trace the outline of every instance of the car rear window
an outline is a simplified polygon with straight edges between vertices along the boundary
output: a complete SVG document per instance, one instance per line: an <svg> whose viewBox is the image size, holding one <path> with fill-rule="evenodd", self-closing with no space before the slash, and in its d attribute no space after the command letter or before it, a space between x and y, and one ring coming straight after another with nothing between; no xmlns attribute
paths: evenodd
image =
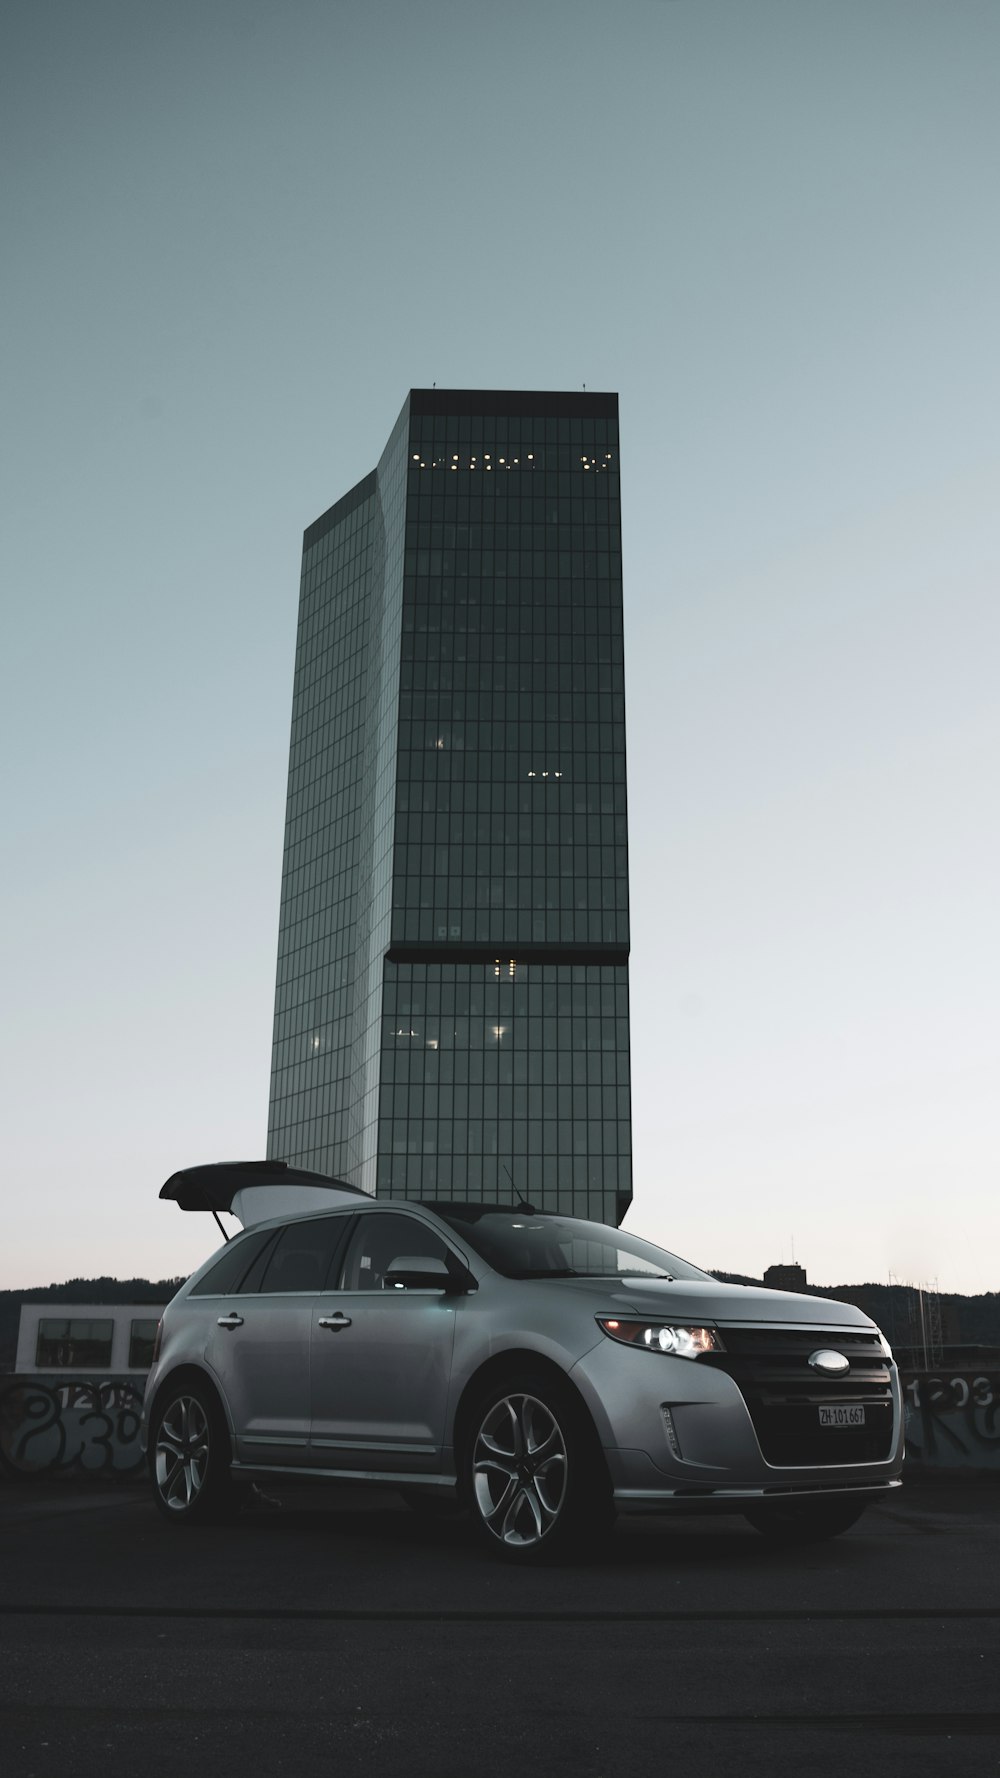
<svg viewBox="0 0 1000 1778"><path fill-rule="evenodd" d="M276 1230L271 1229L253 1230L232 1238L217 1261L192 1288L190 1295L224 1295L236 1292L253 1263L275 1236Z"/></svg>

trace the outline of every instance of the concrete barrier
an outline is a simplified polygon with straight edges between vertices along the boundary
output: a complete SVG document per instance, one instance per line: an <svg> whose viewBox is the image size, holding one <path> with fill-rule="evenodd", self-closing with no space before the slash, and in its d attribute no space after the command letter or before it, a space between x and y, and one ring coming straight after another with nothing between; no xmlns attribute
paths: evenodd
<svg viewBox="0 0 1000 1778"><path fill-rule="evenodd" d="M145 1378L114 1376L83 1377L76 1373L71 1376L12 1376L0 1379L0 1476L8 1478L99 1476L106 1479L136 1477L143 1468L138 1436Z"/></svg>
<svg viewBox="0 0 1000 1778"><path fill-rule="evenodd" d="M937 1371L906 1371L902 1373L908 1470L993 1472L1000 1479L1000 1369L948 1369Z"/></svg>
<svg viewBox="0 0 1000 1778"><path fill-rule="evenodd" d="M35 1475L135 1479L142 1471L139 1430L144 1380L119 1376L75 1376L13 1376L0 1379L0 1477L27 1479ZM993 1472L1000 1478L1000 1370L906 1371L902 1375L906 1425L907 1468L909 1472Z"/></svg>

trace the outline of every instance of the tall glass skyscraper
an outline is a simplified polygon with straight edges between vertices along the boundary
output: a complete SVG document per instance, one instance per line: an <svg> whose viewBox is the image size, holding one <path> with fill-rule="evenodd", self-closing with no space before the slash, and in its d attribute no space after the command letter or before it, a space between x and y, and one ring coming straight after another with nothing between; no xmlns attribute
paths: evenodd
<svg viewBox="0 0 1000 1778"><path fill-rule="evenodd" d="M378 467L307 529L304 539L281 907L268 1154L339 1176L382 1196L513 1201L515 1192L541 1206L619 1221L631 1198L627 855L618 408L614 394L411 390Z"/></svg>

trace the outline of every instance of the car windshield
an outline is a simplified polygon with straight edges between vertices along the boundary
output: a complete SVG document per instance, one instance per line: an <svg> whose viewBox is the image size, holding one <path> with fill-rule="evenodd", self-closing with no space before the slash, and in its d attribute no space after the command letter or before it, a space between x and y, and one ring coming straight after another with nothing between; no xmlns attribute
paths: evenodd
<svg viewBox="0 0 1000 1778"><path fill-rule="evenodd" d="M496 1270L509 1278L597 1277L712 1281L709 1274L645 1240L603 1224L525 1210L509 1210L437 1203L428 1206L446 1221Z"/></svg>

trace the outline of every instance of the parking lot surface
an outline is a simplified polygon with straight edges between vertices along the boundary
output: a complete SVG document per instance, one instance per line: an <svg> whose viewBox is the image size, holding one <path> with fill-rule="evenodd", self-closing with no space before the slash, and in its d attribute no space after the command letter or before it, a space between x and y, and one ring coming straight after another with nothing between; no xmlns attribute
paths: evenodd
<svg viewBox="0 0 1000 1778"><path fill-rule="evenodd" d="M595 1778L676 1771L681 1763L738 1774L1000 1774L1000 1493L995 1484L910 1485L842 1538L801 1550L774 1549L739 1519L622 1519L608 1547L586 1563L524 1572L503 1567L479 1549L464 1519L420 1519L394 1496L332 1487L277 1491L281 1504L247 1513L232 1527L172 1527L157 1516L142 1487L51 1484L0 1486L0 1764L7 1778L133 1774L166 1778L197 1762L231 1774L320 1772L446 1778L525 1772Z"/></svg>

